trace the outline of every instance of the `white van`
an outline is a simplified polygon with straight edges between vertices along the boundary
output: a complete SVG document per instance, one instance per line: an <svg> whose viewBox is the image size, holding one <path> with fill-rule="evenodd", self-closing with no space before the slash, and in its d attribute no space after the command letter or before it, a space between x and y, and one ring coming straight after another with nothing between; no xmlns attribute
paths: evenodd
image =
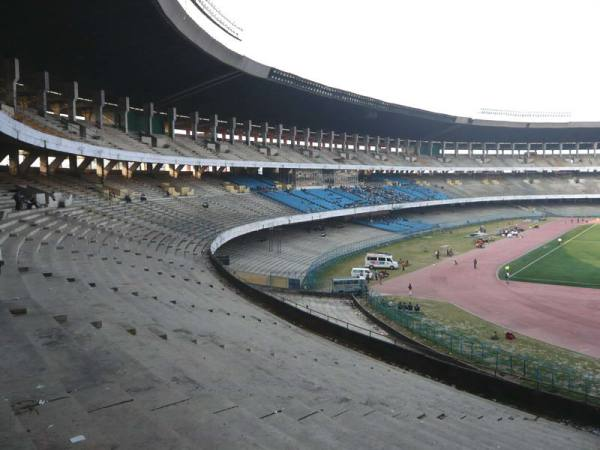
<svg viewBox="0 0 600 450"><path fill-rule="evenodd" d="M394 261L393 256L387 253L368 253L365 257L365 266L371 269L396 269L399 267L398 262Z"/></svg>
<svg viewBox="0 0 600 450"><path fill-rule="evenodd" d="M369 280L373 279L373 274L371 270L367 268L357 267L359 268L352 268L351 273L351 277L354 278L359 278Z"/></svg>

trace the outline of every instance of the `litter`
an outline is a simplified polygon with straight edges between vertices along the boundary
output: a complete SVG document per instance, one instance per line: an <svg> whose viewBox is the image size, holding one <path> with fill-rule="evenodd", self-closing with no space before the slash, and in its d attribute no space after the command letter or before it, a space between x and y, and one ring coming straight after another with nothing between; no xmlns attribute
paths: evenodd
<svg viewBox="0 0 600 450"><path fill-rule="evenodd" d="M71 438L70 437L70 442L72 443L76 443L81 442L86 440L85 436L83 435L78 435Z"/></svg>

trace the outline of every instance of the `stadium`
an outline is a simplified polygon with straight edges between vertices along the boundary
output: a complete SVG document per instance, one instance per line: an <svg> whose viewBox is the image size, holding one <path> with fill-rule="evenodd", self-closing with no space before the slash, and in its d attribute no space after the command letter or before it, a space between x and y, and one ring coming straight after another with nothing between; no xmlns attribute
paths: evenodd
<svg viewBox="0 0 600 450"><path fill-rule="evenodd" d="M589 115L534 107L528 110L482 107L476 115L461 115L403 103L386 95L375 74L367 90L320 62L314 76L295 69L312 51L273 36L295 12L286 8L253 27L245 5L229 12L227 0L166 0L103 2L39 2L27 0L5 5L0 36L0 298L0 448L13 449L161 449L318 448L489 449L493 448L600 449L600 253L600 123ZM255 43L257 29L289 51L287 57Z"/></svg>

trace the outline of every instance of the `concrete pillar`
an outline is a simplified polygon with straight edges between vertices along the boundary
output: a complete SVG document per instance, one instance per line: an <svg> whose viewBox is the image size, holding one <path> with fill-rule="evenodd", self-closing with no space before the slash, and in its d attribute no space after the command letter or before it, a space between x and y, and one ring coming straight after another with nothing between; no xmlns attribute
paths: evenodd
<svg viewBox="0 0 600 450"><path fill-rule="evenodd" d="M579 155L580 153L581 144L582 143L578 142L576 144L576 154Z"/></svg>
<svg viewBox="0 0 600 450"><path fill-rule="evenodd" d="M49 167L48 160L48 154L45 152L41 152L39 156L39 172L41 176L48 176L48 165Z"/></svg>
<svg viewBox="0 0 600 450"><path fill-rule="evenodd" d="M169 175L173 178L178 178L179 171L177 170L177 166L174 164L169 164L168 167Z"/></svg>
<svg viewBox="0 0 600 450"><path fill-rule="evenodd" d="M422 145L422 141L420 140L417 141L417 145L416 152L419 157L421 154Z"/></svg>
<svg viewBox="0 0 600 450"><path fill-rule="evenodd" d="M322 149L323 147L323 141L324 133L322 129L320 129L318 135L318 149Z"/></svg>
<svg viewBox="0 0 600 450"><path fill-rule="evenodd" d="M262 140L263 140L262 144L266 146L267 145L268 137L269 126L268 122L265 122L263 126Z"/></svg>
<svg viewBox="0 0 600 450"><path fill-rule="evenodd" d="M380 146L381 140L380 136L376 136L375 141L375 149L376 153L379 153L380 149Z"/></svg>
<svg viewBox="0 0 600 450"><path fill-rule="evenodd" d="M77 100L79 97L78 84L77 80L67 84L66 95L68 99L68 115L69 121L73 122L76 121L77 111Z"/></svg>
<svg viewBox="0 0 600 450"><path fill-rule="evenodd" d="M395 142L396 154L400 154L401 140L400 138L396 138Z"/></svg>
<svg viewBox="0 0 600 450"><path fill-rule="evenodd" d="M144 105L144 127L143 131L148 135L152 135L153 129L153 118L155 114L154 106L153 102L149 102Z"/></svg>
<svg viewBox="0 0 600 450"><path fill-rule="evenodd" d="M278 125L278 129L277 146L280 148L282 146L283 130L283 125L281 124Z"/></svg>
<svg viewBox="0 0 600 450"><path fill-rule="evenodd" d="M291 147L294 148L296 147L297 131L297 127L294 125L291 130Z"/></svg>
<svg viewBox="0 0 600 450"><path fill-rule="evenodd" d="M304 138L305 143L305 147L306 149L310 148L310 137L311 133L310 128L306 128Z"/></svg>
<svg viewBox="0 0 600 450"><path fill-rule="evenodd" d="M57 156L56 156L52 163L49 164L48 170L48 174L51 175L55 174L57 169L60 168L61 165L66 158L66 155L59 155Z"/></svg>
<svg viewBox="0 0 600 450"><path fill-rule="evenodd" d="M9 152L9 174L14 176L18 175L19 171L19 156L18 149L10 149Z"/></svg>
<svg viewBox="0 0 600 450"><path fill-rule="evenodd" d="M348 149L348 135L345 131L342 136L342 149L345 153Z"/></svg>
<svg viewBox="0 0 600 450"><path fill-rule="evenodd" d="M128 121L128 115L130 107L130 102L129 97L123 97L119 99L119 122L120 128L123 132L127 133L129 132Z"/></svg>
<svg viewBox="0 0 600 450"><path fill-rule="evenodd" d="M125 161L123 161L120 163L121 167L121 172L123 177L129 179L131 178L129 167L129 163Z"/></svg>
<svg viewBox="0 0 600 450"><path fill-rule="evenodd" d="M442 141L441 143L440 154L442 157L445 157L445 153L446 141Z"/></svg>
<svg viewBox="0 0 600 450"><path fill-rule="evenodd" d="M38 158L38 153L33 151L28 153L27 153L25 157L21 163L19 165L19 173L24 174L26 174L31 166Z"/></svg>
<svg viewBox="0 0 600 450"><path fill-rule="evenodd" d="M8 93L6 101L11 106L16 110L17 106L18 96L18 83L20 79L20 63L18 58L12 58L7 61L7 93Z"/></svg>
<svg viewBox="0 0 600 450"><path fill-rule="evenodd" d="M104 158L97 158L95 159L96 167L96 174L98 178L103 179L105 178L104 162Z"/></svg>
<svg viewBox="0 0 600 450"><path fill-rule="evenodd" d="M391 153L391 149L390 147L391 143L391 139L390 137L386 137L385 142L386 151L388 154Z"/></svg>
<svg viewBox="0 0 600 450"><path fill-rule="evenodd" d="M68 155L69 164L69 168L70 172L77 172L77 156L75 155Z"/></svg>
<svg viewBox="0 0 600 450"><path fill-rule="evenodd" d="M513 141L511 144L511 155L514 157L516 149L516 145Z"/></svg>
<svg viewBox="0 0 600 450"><path fill-rule="evenodd" d="M203 170L202 166L193 166L193 176L194 178L199 180L201 179L203 174Z"/></svg>
<svg viewBox="0 0 600 450"><path fill-rule="evenodd" d="M46 117L46 113L48 109L48 91L50 90L50 86L49 71L43 71L40 75L40 99L38 107L38 114L42 117Z"/></svg>
<svg viewBox="0 0 600 450"><path fill-rule="evenodd" d="M354 134L353 137L353 150L354 152L358 152L359 141L359 137L358 134Z"/></svg>
<svg viewBox="0 0 600 450"><path fill-rule="evenodd" d="M486 160L485 159L487 155L486 143L485 142L481 142L482 151L482 155L481 156L482 160Z"/></svg>
<svg viewBox="0 0 600 450"><path fill-rule="evenodd" d="M593 155L595 158L597 153L598 147L598 142L593 142Z"/></svg>
<svg viewBox="0 0 600 450"><path fill-rule="evenodd" d="M543 142L542 145L542 150L543 156L546 156L547 147L547 143L545 142Z"/></svg>
<svg viewBox="0 0 600 450"><path fill-rule="evenodd" d="M231 121L230 130L230 143L233 144L235 143L236 130L237 126L237 121L236 117L232 117Z"/></svg>
<svg viewBox="0 0 600 450"><path fill-rule="evenodd" d="M468 142L468 157L471 158L473 157L473 144L472 142Z"/></svg>
<svg viewBox="0 0 600 450"><path fill-rule="evenodd" d="M367 134L364 138L364 142L365 150L366 154L369 154L370 150L370 135Z"/></svg>
<svg viewBox="0 0 600 450"><path fill-rule="evenodd" d="M198 111L194 111L190 118L191 122L191 128L192 140L196 141L197 139L198 131L199 115Z"/></svg>
<svg viewBox="0 0 600 450"><path fill-rule="evenodd" d="M100 90L97 94L94 107L95 107L96 121L96 127L102 130L103 126L103 111L106 104L105 97L105 90Z"/></svg>
<svg viewBox="0 0 600 450"><path fill-rule="evenodd" d="M214 114L211 121L211 128L212 142L218 142L218 123L219 123L217 114Z"/></svg>
<svg viewBox="0 0 600 450"><path fill-rule="evenodd" d="M171 107L167 109L168 131L168 135L171 139L175 139L175 127L177 116L176 107Z"/></svg>
<svg viewBox="0 0 600 450"><path fill-rule="evenodd" d="M456 142L454 144L454 154L456 158L459 154L459 144L460 143Z"/></svg>
<svg viewBox="0 0 600 450"><path fill-rule="evenodd" d="M252 126L252 121L250 120L249 119L247 123L246 138L246 145L251 145Z"/></svg>
<svg viewBox="0 0 600 450"><path fill-rule="evenodd" d="M335 132L333 131L331 131L329 137L329 151L332 151L336 150L335 145Z"/></svg>

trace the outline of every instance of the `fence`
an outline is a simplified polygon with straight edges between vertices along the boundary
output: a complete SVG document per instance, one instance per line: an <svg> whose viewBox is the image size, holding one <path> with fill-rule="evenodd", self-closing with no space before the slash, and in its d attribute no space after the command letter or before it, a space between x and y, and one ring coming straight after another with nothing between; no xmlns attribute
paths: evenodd
<svg viewBox="0 0 600 450"><path fill-rule="evenodd" d="M381 296L370 294L367 298L368 303L374 310L418 336L443 349L456 358L493 371L498 375L506 375L517 378L541 390L545 390L550 392L567 394L585 402L600 403L600 378L570 367L564 367L541 359L507 351L497 346L472 336L467 336L449 327L436 322L420 314L413 313L398 309L397 305Z"/></svg>

